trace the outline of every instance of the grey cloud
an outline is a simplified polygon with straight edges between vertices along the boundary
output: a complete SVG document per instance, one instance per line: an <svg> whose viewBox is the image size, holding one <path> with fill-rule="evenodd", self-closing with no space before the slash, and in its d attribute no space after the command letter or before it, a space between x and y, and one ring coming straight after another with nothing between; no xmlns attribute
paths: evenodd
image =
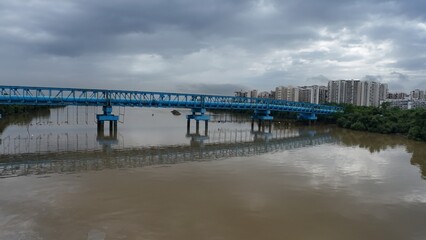
<svg viewBox="0 0 426 240"><path fill-rule="evenodd" d="M391 72L390 74L389 87L394 90L404 91L408 91L411 89L407 89L406 86L409 85L410 81L410 79L408 75L398 72Z"/></svg>
<svg viewBox="0 0 426 240"><path fill-rule="evenodd" d="M382 76L378 75L367 75L363 77L363 80L370 81L381 81L383 80Z"/></svg>
<svg viewBox="0 0 426 240"><path fill-rule="evenodd" d="M32 29L46 32L52 35L53 39L46 43L34 43L37 49L55 55L74 56L91 52L104 51L114 46L117 37L134 33L138 34L153 35L172 29L177 29L192 37L191 41L196 50L203 41L213 41L217 37L230 43L267 48L279 46L293 46L298 42L319 38L314 31L325 24L329 29L344 27L362 19L361 14L350 14L356 8L362 8L364 4L356 4L350 1L333 2L332 7L322 7L331 3L327 1L313 1L308 3L299 1L271 1L271 7L277 10L275 14L258 19L253 12L258 1L188 1L184 3L180 1L142 1L130 0L117 2L93 1L74 1L68 5L52 2L52 9L59 8L57 11L44 9L40 6L34 13L30 13L27 6L16 7L11 10L28 14L28 21L24 23ZM161 42L169 42L160 46L168 48L181 47L179 40L172 34L168 40L164 35ZM301 23L307 27L300 28Z"/></svg>
<svg viewBox="0 0 426 240"><path fill-rule="evenodd" d="M399 60L395 63L390 64L390 66L407 70L426 70L426 56L424 57L415 57L407 59L403 59Z"/></svg>
<svg viewBox="0 0 426 240"><path fill-rule="evenodd" d="M326 78L328 77L321 75L319 75L317 76L307 78L306 83L310 85L313 84L313 85L318 84L325 84L323 85L327 84L328 81L332 79Z"/></svg>
<svg viewBox="0 0 426 240"><path fill-rule="evenodd" d="M278 85L294 85L312 82L325 83L324 74L331 78L355 78L369 74L373 76L383 76L383 81L393 82L399 86L403 80L397 80L397 74L388 74L395 71L410 75L407 88L423 84L425 55L424 10L426 6L425 1L349 0L337 1L331 0L303 1L254 0L250 1L236 0L205 1L187 0L160 1L156 0L142 0L104 1L99 0L37 1L23 2L6 0L0 2L0 78L21 84L82 86L103 85L112 87L139 88L154 90L164 88L180 90L194 83L195 79L203 79L199 85L191 85L194 91L216 92L224 89L210 87L209 82L223 83L229 82L229 87L245 86L249 88L270 89ZM138 60L138 55L151 54L157 56L158 65ZM199 54L195 60L190 60L201 51L208 54ZM135 65L140 71L132 71ZM121 59L129 59L122 64Z"/></svg>
<svg viewBox="0 0 426 240"><path fill-rule="evenodd" d="M179 92L188 93L193 93L191 92L207 94L226 95L234 95L234 92L237 91L241 90L246 91L250 89L246 87L246 86L234 84L183 84L177 86L177 88Z"/></svg>
<svg viewBox="0 0 426 240"><path fill-rule="evenodd" d="M405 74L398 72L393 72L390 74L396 76L398 81L408 81L409 79L409 77Z"/></svg>
<svg viewBox="0 0 426 240"><path fill-rule="evenodd" d="M426 10L426 2L424 1L419 0L415 1L398 1L392 2L398 7L394 10L396 14L405 16L409 18L418 19L422 20L423 22L426 21L425 8Z"/></svg>

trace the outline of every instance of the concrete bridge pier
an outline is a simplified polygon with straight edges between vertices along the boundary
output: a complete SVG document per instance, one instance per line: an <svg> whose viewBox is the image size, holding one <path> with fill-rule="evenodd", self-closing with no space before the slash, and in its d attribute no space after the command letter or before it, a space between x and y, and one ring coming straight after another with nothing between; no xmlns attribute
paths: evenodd
<svg viewBox="0 0 426 240"><path fill-rule="evenodd" d="M112 114L112 107L110 106L103 106L103 114L97 114L96 119L97 117L97 125L98 135L100 136L104 136L104 125L105 121L109 121L109 133L110 137L117 136L117 124L119 117Z"/></svg>
<svg viewBox="0 0 426 240"><path fill-rule="evenodd" d="M98 133L102 132L103 134L104 130L104 121L99 121L98 119L97 124L97 129Z"/></svg>
<svg viewBox="0 0 426 240"><path fill-rule="evenodd" d="M274 117L270 116L270 110L255 110L254 114L252 115L251 130L254 131L254 123L256 119L258 122L258 130L260 133L261 129L264 133L265 131L266 123L268 123L269 131L270 133L272 129L272 122L273 118Z"/></svg>
<svg viewBox="0 0 426 240"><path fill-rule="evenodd" d="M199 120L196 120L196 134L199 134Z"/></svg>
<svg viewBox="0 0 426 240"><path fill-rule="evenodd" d="M200 134L200 121L204 121L205 123L205 134L203 135L207 136L208 134L208 122L210 119L210 117L206 115L205 116L206 109L202 108L194 108L196 109L192 109L192 113L191 115L187 115L187 134L190 134L190 125L191 119L195 120L196 122L196 134Z"/></svg>

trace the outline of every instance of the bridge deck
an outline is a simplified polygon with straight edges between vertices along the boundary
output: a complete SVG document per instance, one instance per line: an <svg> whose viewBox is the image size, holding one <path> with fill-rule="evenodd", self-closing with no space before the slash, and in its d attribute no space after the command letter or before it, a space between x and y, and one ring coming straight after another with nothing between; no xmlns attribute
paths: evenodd
<svg viewBox="0 0 426 240"><path fill-rule="evenodd" d="M39 105L62 106L70 105L91 106L103 106L107 105L114 106L143 107L172 108L195 108L216 109L263 110L268 110L282 112L291 112L321 114L330 114L342 111L339 107L272 99L258 98L251 98L227 96L196 94L174 93L137 91L117 90L95 89L62 88L40 87L14 86L0 86L0 104L7 105Z"/></svg>

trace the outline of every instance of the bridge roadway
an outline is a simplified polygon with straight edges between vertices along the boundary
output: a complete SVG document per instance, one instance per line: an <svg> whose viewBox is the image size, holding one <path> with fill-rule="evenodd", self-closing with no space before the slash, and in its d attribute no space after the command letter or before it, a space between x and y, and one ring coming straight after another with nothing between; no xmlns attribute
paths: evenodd
<svg viewBox="0 0 426 240"><path fill-rule="evenodd" d="M212 109L232 110L232 109L257 111L258 115L269 115L270 111L285 112L295 112L306 118L313 117L317 114L332 114L341 111L339 107L307 103L261 98L252 98L214 95L194 94L159 92L135 91L98 89L60 88L46 87L13 86L0 86L0 104L13 105L38 105L61 106L71 105L88 106L109 106L146 107L169 108L190 108L201 115L207 110ZM204 118L195 116L195 120L207 120ZM104 109L104 114L108 116L108 110ZM266 120L272 120L267 117Z"/></svg>
<svg viewBox="0 0 426 240"><path fill-rule="evenodd" d="M218 142L214 143L195 146L185 145L177 146L129 148L86 151L52 152L42 153L16 154L4 154L0 156L0 177L4 178L23 175L82 172L83 171L93 171L114 168L136 168L155 165L173 164L191 161L206 161L225 158L258 155L270 152L295 149L300 148L335 142L337 140L325 131L324 133L308 134L283 138L246 142L228 142L222 143Z"/></svg>

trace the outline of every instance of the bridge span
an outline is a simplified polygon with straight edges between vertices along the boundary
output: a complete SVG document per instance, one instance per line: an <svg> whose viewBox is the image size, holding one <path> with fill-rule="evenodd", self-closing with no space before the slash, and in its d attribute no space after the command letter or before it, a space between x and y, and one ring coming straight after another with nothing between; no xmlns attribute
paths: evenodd
<svg viewBox="0 0 426 240"><path fill-rule="evenodd" d="M272 118L271 111L280 112L296 112L301 119L316 120L318 114L332 114L343 110L339 107L307 103L261 98L253 98L213 95L181 93L139 91L95 89L67 88L42 87L20 86L0 86L0 104L7 105L32 105L65 106L69 105L84 106L103 106L103 114L97 114L98 131L103 131L105 121L110 121L110 133L116 132L118 117L112 113L112 106L137 107L174 108L186 108L192 110L192 114L187 116L187 127L190 128L190 120L194 119L199 129L199 121L205 121L205 130L208 131L208 126L209 116L205 114L207 110L249 110L253 111L252 120L252 128L256 119L261 127L267 121L271 127Z"/></svg>

